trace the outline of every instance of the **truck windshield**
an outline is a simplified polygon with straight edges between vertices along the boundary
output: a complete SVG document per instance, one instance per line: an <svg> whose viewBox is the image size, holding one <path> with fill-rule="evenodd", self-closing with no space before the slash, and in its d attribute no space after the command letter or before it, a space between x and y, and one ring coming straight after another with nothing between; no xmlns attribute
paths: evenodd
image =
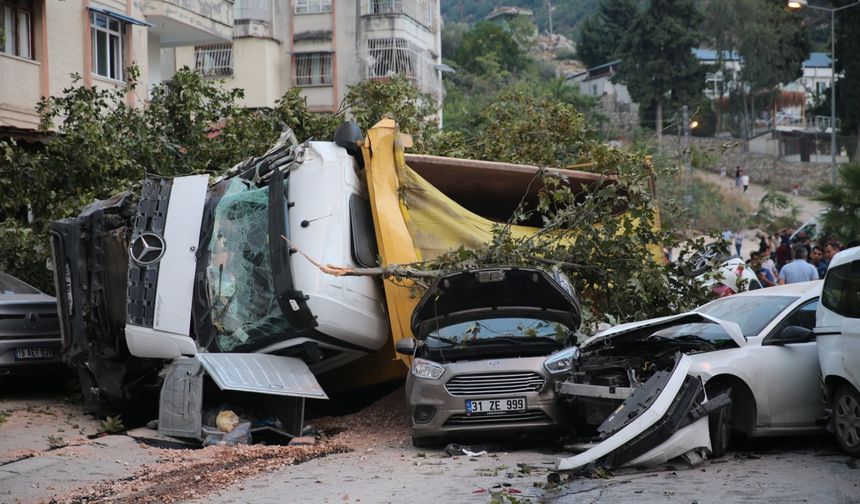
<svg viewBox="0 0 860 504"><path fill-rule="evenodd" d="M254 188L241 178L234 178L214 210L213 234L209 249L210 257L207 270L211 315L219 349L224 353L241 348L253 348L259 341L271 340L272 336L282 335L291 328L289 323L283 316L277 301L270 260L268 217L268 187Z"/></svg>

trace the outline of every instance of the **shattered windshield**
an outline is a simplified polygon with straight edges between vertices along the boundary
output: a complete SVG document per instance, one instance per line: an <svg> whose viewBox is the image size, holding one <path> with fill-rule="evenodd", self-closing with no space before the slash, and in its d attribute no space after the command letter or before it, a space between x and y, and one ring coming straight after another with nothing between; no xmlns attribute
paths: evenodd
<svg viewBox="0 0 860 504"><path fill-rule="evenodd" d="M240 347L253 346L254 342L275 335L281 334L290 329L290 325L282 316L276 297L270 262L268 220L268 187L252 188L244 180L237 178L232 180L214 211L213 237L209 246L210 258L207 269L211 314L219 348L224 353Z"/></svg>
<svg viewBox="0 0 860 504"><path fill-rule="evenodd" d="M722 320L734 322L740 326L742 332L745 337L757 336L767 325L790 305L799 298L791 296L732 296L716 300L695 310L700 313L707 314Z"/></svg>
<svg viewBox="0 0 860 504"><path fill-rule="evenodd" d="M567 339L569 329L563 324L556 322L533 318L523 317L500 317L469 321L436 328L427 334L426 341L428 346L437 348L461 346L472 346L493 343L518 343L539 342L563 343Z"/></svg>

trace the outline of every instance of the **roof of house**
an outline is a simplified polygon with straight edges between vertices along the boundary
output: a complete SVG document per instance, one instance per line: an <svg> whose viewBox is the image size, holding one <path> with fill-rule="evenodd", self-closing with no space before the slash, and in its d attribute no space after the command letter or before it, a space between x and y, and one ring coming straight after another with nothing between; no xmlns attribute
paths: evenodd
<svg viewBox="0 0 860 504"><path fill-rule="evenodd" d="M702 61L718 61L718 51L713 49L698 48L694 48L693 52L696 58ZM736 51L722 51L722 61L740 61L741 57Z"/></svg>
<svg viewBox="0 0 860 504"><path fill-rule="evenodd" d="M830 68L831 64L831 59L827 53L819 52L813 52L808 59L803 62L802 66L806 68Z"/></svg>
<svg viewBox="0 0 860 504"><path fill-rule="evenodd" d="M593 78L611 72L612 68L620 64L622 60L618 59L600 65L589 68L581 72L568 76L567 79L570 80L587 75L587 79Z"/></svg>

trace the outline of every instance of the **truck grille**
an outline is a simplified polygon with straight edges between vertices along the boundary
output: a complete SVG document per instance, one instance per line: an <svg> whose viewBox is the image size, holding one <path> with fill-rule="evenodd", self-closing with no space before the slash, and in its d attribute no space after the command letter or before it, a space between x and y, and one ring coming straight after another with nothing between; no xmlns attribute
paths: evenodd
<svg viewBox="0 0 860 504"><path fill-rule="evenodd" d="M472 397L482 395L504 394L530 392L536 392L542 389L546 379L536 372L512 372L510 373L488 373L461 375L454 377L445 384L446 389L452 396L467 396Z"/></svg>
<svg viewBox="0 0 860 504"><path fill-rule="evenodd" d="M486 425L510 423L531 423L535 422L548 423L553 423L552 419L542 411L529 411L525 412L515 412L498 415L486 416L468 416L464 414L453 415L446 420L444 426L477 425Z"/></svg>

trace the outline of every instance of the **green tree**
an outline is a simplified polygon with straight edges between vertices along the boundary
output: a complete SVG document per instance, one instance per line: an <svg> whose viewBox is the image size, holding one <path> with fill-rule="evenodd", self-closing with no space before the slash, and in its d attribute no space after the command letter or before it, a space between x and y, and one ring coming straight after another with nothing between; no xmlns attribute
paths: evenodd
<svg viewBox="0 0 860 504"><path fill-rule="evenodd" d="M758 95L765 97L765 105L769 108L776 96L778 86L793 81L802 74L801 64L808 56L810 47L806 29L799 18L792 15L782 0L708 0L703 7L705 18L703 28L719 55L737 53L743 60L740 78L741 84L738 89L743 96L744 130L748 135L751 130L750 121L755 114L754 99Z"/></svg>
<svg viewBox="0 0 860 504"><path fill-rule="evenodd" d="M659 141L663 127L663 114L665 106L698 102L704 84L704 70L691 51L701 42L697 30L702 19L693 0L652 0L645 10L637 15L619 51L622 61L617 78L626 85L634 100L645 109L653 106L655 111L655 128Z"/></svg>
<svg viewBox="0 0 860 504"><path fill-rule="evenodd" d="M463 35L460 45L454 54L452 60L467 71L478 73L485 71L480 62L480 58L492 55L497 60L504 71L514 73L524 71L533 61L526 48L522 46L515 40L513 32L503 23L481 21Z"/></svg>
<svg viewBox="0 0 860 504"><path fill-rule="evenodd" d="M604 0L596 11L582 21L577 42L577 52L580 59L588 68L609 62L616 58L618 49L625 35L632 25L633 21L638 10L638 4L636 0Z"/></svg>
<svg viewBox="0 0 860 504"><path fill-rule="evenodd" d="M823 220L825 232L834 234L843 241L851 241L860 238L860 163L850 163L839 166L839 177L836 185L826 183L818 187L819 194L812 198L826 204Z"/></svg>
<svg viewBox="0 0 860 504"><path fill-rule="evenodd" d="M841 130L843 134L856 134L856 143L853 150L854 160L860 158L860 118L857 113L860 108L860 37L856 36L860 28L860 7L846 9L838 13L836 29L836 60L835 69L840 76L837 82L837 113L841 120ZM835 0L834 7L843 6L853 2L844 0Z"/></svg>

